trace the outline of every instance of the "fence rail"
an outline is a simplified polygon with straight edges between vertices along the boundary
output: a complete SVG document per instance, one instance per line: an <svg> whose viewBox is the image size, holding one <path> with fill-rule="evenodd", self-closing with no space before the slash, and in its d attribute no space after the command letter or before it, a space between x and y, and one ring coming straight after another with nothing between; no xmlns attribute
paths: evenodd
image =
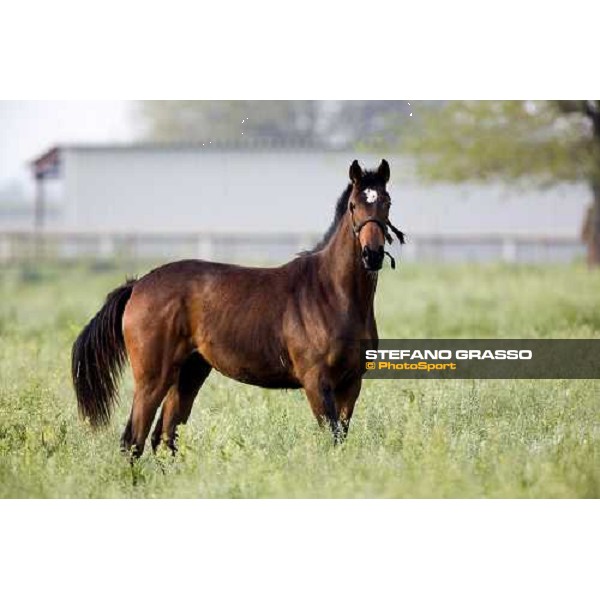
<svg viewBox="0 0 600 600"><path fill-rule="evenodd" d="M99 260L125 260L129 261L163 259L196 258L211 260L250 262L279 262L288 259L298 252L313 246L321 238L318 234L228 233L203 232L183 233L142 233L61 231L38 233L27 231L0 231L0 263L4 266L23 261L75 261L84 259ZM574 236L548 236L517 234L504 235L438 234L416 234L408 236L408 242L399 253L406 261L452 262L561 263L570 262L584 256L583 243Z"/></svg>

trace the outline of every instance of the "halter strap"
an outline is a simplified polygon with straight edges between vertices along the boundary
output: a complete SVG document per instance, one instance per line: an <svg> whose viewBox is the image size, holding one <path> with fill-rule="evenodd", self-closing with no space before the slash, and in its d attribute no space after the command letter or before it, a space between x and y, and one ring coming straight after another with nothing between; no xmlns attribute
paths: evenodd
<svg viewBox="0 0 600 600"><path fill-rule="evenodd" d="M354 219L354 209L352 205L350 205L350 209L353 231L356 237L358 237L359 233L367 224L372 222L379 226L387 242L391 244L394 240L388 230L388 226L392 230L399 240L400 244L405 244L405 235L391 223L388 218L385 222L375 217L370 217L362 221L358 224L355 224ZM390 258L391 269L395 269L395 259L389 252L384 250L384 254Z"/></svg>
<svg viewBox="0 0 600 600"><path fill-rule="evenodd" d="M361 222L357 225L353 222L353 231L357 237L360 232L368 223L372 222L378 225L382 231L387 242L392 244L392 238L387 229L387 224L381 220L377 218L373 217L369 217Z"/></svg>

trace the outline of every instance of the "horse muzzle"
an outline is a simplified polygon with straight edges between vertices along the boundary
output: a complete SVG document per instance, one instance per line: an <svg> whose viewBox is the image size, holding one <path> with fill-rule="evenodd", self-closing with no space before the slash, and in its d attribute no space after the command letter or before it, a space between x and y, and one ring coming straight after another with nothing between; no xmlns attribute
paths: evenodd
<svg viewBox="0 0 600 600"><path fill-rule="evenodd" d="M380 246L377 250L373 250L366 245L362 250L362 260L364 268L369 271L377 271L381 269L383 264L384 254L384 247Z"/></svg>

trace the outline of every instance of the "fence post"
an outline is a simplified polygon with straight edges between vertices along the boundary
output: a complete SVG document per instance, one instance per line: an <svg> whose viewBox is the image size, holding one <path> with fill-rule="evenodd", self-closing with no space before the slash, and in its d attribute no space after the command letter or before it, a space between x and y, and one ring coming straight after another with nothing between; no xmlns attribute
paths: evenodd
<svg viewBox="0 0 600 600"><path fill-rule="evenodd" d="M99 253L99 258L105 259L109 259L113 257L115 253L114 239L112 236L104 234L100 236Z"/></svg>
<svg viewBox="0 0 600 600"><path fill-rule="evenodd" d="M10 240L9 236L2 235L0 238L0 264L4 265L8 265L10 262L11 253L10 250Z"/></svg>
<svg viewBox="0 0 600 600"><path fill-rule="evenodd" d="M197 237L197 257L204 260L213 260L214 248L213 240L211 235L206 233L199 233Z"/></svg>
<svg viewBox="0 0 600 600"><path fill-rule="evenodd" d="M397 245L397 253L400 257L408 262L414 262L417 260L418 244L412 237L405 245Z"/></svg>
<svg viewBox="0 0 600 600"><path fill-rule="evenodd" d="M502 261L506 263L512 264L517 262L517 244L515 239L506 237L502 241Z"/></svg>

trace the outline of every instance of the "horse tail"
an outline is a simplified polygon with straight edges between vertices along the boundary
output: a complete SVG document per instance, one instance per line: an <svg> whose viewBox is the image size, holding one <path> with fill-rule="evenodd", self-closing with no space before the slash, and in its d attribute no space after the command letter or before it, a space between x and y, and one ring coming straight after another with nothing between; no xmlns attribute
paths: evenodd
<svg viewBox="0 0 600 600"><path fill-rule="evenodd" d="M125 308L137 280L133 279L108 294L105 304L84 328L75 341L72 348L72 378L80 414L85 418L89 418L91 425L95 427L108 423L117 398L117 390L120 375L126 360L126 351L122 328L122 319Z"/></svg>

